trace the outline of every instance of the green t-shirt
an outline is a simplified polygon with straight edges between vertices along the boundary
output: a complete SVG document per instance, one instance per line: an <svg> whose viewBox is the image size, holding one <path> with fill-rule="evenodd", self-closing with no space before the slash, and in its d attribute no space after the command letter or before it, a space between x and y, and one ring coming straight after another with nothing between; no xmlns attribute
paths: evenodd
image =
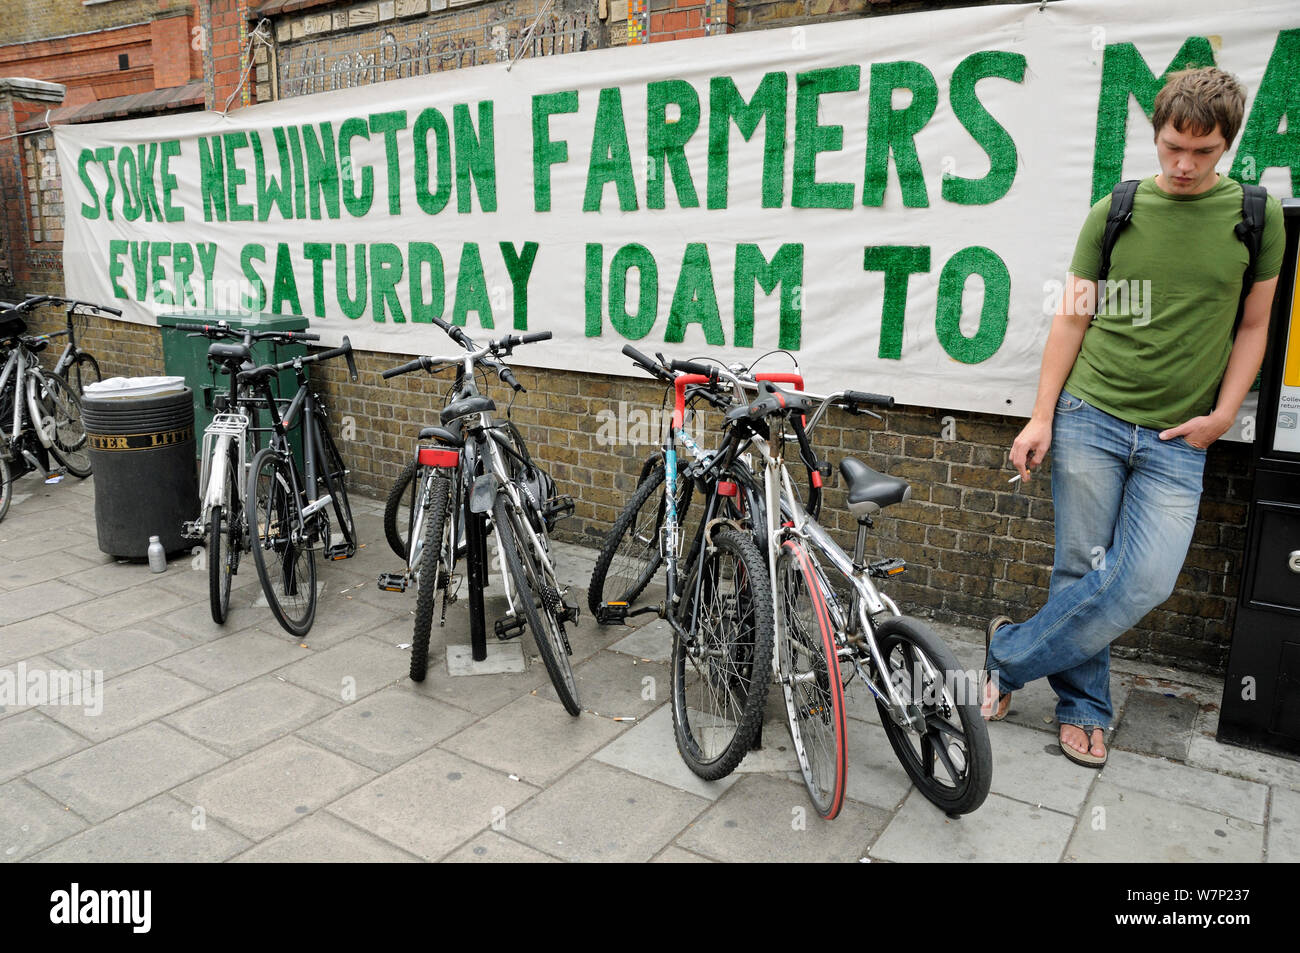
<svg viewBox="0 0 1300 953"><path fill-rule="evenodd" d="M1196 195L1174 195L1157 188L1154 177L1143 180L1136 191L1130 223L1120 232L1112 252L1110 272L1065 389L1123 421L1159 430L1168 429L1211 411L1229 358L1244 271L1249 261L1248 249L1233 231L1241 220L1242 190L1240 184L1223 175L1212 189ZM1096 280L1100 272L1101 245L1111 200L1108 195L1091 208L1080 235L1069 271L1078 278ZM1285 240L1280 202L1270 196L1255 281L1279 275Z"/></svg>

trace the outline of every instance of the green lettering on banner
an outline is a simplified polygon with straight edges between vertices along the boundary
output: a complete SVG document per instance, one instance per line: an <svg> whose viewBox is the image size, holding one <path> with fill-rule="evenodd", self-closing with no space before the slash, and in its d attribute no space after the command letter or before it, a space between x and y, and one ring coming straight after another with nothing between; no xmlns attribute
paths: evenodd
<svg viewBox="0 0 1300 953"><path fill-rule="evenodd" d="M694 208L700 205L685 153L685 145L698 129L700 118L699 95L689 82L674 79L647 84L647 208L665 209L665 163L671 176L679 208ZM679 117L671 123L667 118L667 108L671 103L679 107Z"/></svg>
<svg viewBox="0 0 1300 953"><path fill-rule="evenodd" d="M878 356L882 359L897 360L901 358L909 274L929 272L931 267L931 252L929 246L869 246L864 249L864 271L884 271L884 290Z"/></svg>
<svg viewBox="0 0 1300 953"><path fill-rule="evenodd" d="M137 148L139 173L137 181L139 198L146 221L162 220L162 215L155 190L154 171L157 164L159 148L157 143L152 142L147 144L139 144Z"/></svg>
<svg viewBox="0 0 1300 953"><path fill-rule="evenodd" d="M189 243L173 243L172 249L174 282L175 290L175 304L195 306L197 302L190 280L196 263L193 248Z"/></svg>
<svg viewBox="0 0 1300 953"><path fill-rule="evenodd" d="M757 244L739 244L736 249L733 290L733 311L735 324L733 345L737 347L753 347L753 339L756 285L768 296L781 286L778 348L797 351L801 343L804 244L783 244L769 263Z"/></svg>
<svg viewBox="0 0 1300 953"><path fill-rule="evenodd" d="M97 190L87 170L87 165L95 160L94 152L87 148L83 148L78 157L78 175L93 204L81 204L80 211L82 217L89 220L94 220L99 217L101 209Z"/></svg>
<svg viewBox="0 0 1300 953"><path fill-rule="evenodd" d="M307 217L305 161L298 126L290 126L285 129L285 134L290 154L294 186L294 217L300 220ZM277 136L277 146L279 141Z"/></svg>
<svg viewBox="0 0 1300 953"><path fill-rule="evenodd" d="M368 288L366 254L366 248L364 244L353 245L353 258L356 276L356 289L354 294L349 292L347 252L348 246L340 243L335 245L336 295L341 309L348 319L357 320L365 313L368 296Z"/></svg>
<svg viewBox="0 0 1300 953"><path fill-rule="evenodd" d="M215 290L213 282L215 275L215 264L218 246L214 243L196 243L195 247L204 277L204 307L209 308L214 307L215 299Z"/></svg>
<svg viewBox="0 0 1300 953"><path fill-rule="evenodd" d="M135 275L136 293L136 300L141 302L148 301L149 242L131 241L129 245L130 256Z"/></svg>
<svg viewBox="0 0 1300 953"><path fill-rule="evenodd" d="M585 313L585 336L590 337L602 336L603 328L602 308L603 304L603 246L598 243L587 243L585 247L585 270L584 291Z"/></svg>
<svg viewBox="0 0 1300 953"><path fill-rule="evenodd" d="M268 221L272 207L278 210L282 219L289 220L293 217L291 192L292 175L282 127L277 127L272 131L276 143L280 169L279 179L269 175L260 134L255 129L251 133L251 145L254 152L257 222Z"/></svg>
<svg viewBox="0 0 1300 953"><path fill-rule="evenodd" d="M453 122L455 141L456 186L459 213L472 212L471 193L471 182L478 194L480 209L485 212L495 212L497 208L493 105L491 99L478 102L478 130L476 134L470 115L468 104L456 104L453 108Z"/></svg>
<svg viewBox="0 0 1300 953"><path fill-rule="evenodd" d="M111 165L114 155L112 147L106 146L95 151L94 156L103 168L107 184L104 200L104 207L107 220L114 220L113 200L116 192L115 180L111 170Z"/></svg>
<svg viewBox="0 0 1300 953"><path fill-rule="evenodd" d="M423 110L417 118L412 130L414 150L414 177L417 202L425 214L436 215L445 208L449 200L452 186L450 130L445 118L440 111L431 107ZM437 187L435 191L429 191L429 174L430 170L428 136L431 132L435 138Z"/></svg>
<svg viewBox="0 0 1300 953"><path fill-rule="evenodd" d="M635 181L633 176L620 90L615 87L606 87L600 92L591 148L583 211L600 211L606 184L615 183L619 199L619 206L622 211L632 211L638 208Z"/></svg>
<svg viewBox="0 0 1300 953"><path fill-rule="evenodd" d="M372 296L372 320L382 324L385 320L386 310L391 309L393 323L406 323L406 317L399 300L397 286L403 276L404 266L401 250L394 244L384 243L378 243L370 245Z"/></svg>
<svg viewBox="0 0 1300 953"><path fill-rule="evenodd" d="M382 134L384 138L387 173L387 184L390 215L399 215L401 210L400 197L401 180L400 163L400 153L396 133L407 128L407 113L403 109L389 112L372 114L369 120L370 131Z"/></svg>
<svg viewBox="0 0 1300 953"><path fill-rule="evenodd" d="M412 242L408 247L411 321L417 323L432 323L434 319L442 316L445 306L445 273L442 255L436 244L421 242ZM424 272L426 265L429 273L428 296L426 301Z"/></svg>
<svg viewBox="0 0 1300 953"><path fill-rule="evenodd" d="M332 219L340 218L340 180L332 122L321 122L319 139L311 126L303 125L301 131L307 170L307 188L310 210L310 218L320 220L323 200L326 215Z"/></svg>
<svg viewBox="0 0 1300 953"><path fill-rule="evenodd" d="M744 141L752 139L760 121L764 123L764 142L762 184L762 208L780 208L784 198L784 167L786 147L786 119L787 77L783 72L766 73L748 104L744 102L731 76L713 77L710 82L710 120L708 174L708 209L724 209L728 206L730 124L733 120Z"/></svg>
<svg viewBox="0 0 1300 953"><path fill-rule="evenodd" d="M245 244L241 251L240 259L242 272L250 287L252 293L243 295L241 299L242 306L246 311L255 312L262 312L266 305L266 293L263 281L253 266L253 261L266 262L266 249L260 244Z"/></svg>
<svg viewBox="0 0 1300 953"><path fill-rule="evenodd" d="M950 101L955 115L971 136L989 157L989 171L983 178L973 179L945 173L940 194L947 201L965 205L991 204L1007 194L1015 178L1018 166L1017 146L1005 129L985 108L977 96L976 85L980 79L999 78L1018 83L1023 82L1027 61L1023 54L995 51L981 51L968 56L958 64L952 76L950 88Z"/></svg>
<svg viewBox="0 0 1300 953"><path fill-rule="evenodd" d="M301 314L302 309L294 271L294 263L287 243L280 242L277 247L275 270L270 309L272 314L283 314L282 307L286 303L291 306L288 313L296 315Z"/></svg>
<svg viewBox="0 0 1300 953"><path fill-rule="evenodd" d="M331 246L327 243L308 242L303 245L303 257L311 262L312 277L313 311L314 315L319 318L325 318L324 285L324 262L331 259Z"/></svg>
<svg viewBox="0 0 1300 953"><path fill-rule="evenodd" d="M374 192L373 169L367 165L360 169L360 191L357 191L358 172L352 160L352 139L357 138L370 139L367 121L359 118L350 118L343 121L340 127L338 141L339 159L343 180L342 197L345 208L353 217L365 217L373 204Z"/></svg>
<svg viewBox="0 0 1300 953"><path fill-rule="evenodd" d="M1214 53L1208 38L1192 36L1186 39L1163 74L1158 78L1152 73L1141 54L1132 43L1107 44L1104 51L1101 86L1098 99L1091 202L1095 203L1107 195L1121 179L1126 142L1130 95L1135 98L1147 116L1151 116L1156 95L1170 73L1188 68L1215 65Z"/></svg>
<svg viewBox="0 0 1300 953"><path fill-rule="evenodd" d="M944 350L956 360L966 364L976 364L988 359L999 349L1005 337L1009 314L1010 274L1003 260L988 248L973 245L954 254L943 267L939 280L936 315L936 335ZM972 275L981 276L984 286L979 328L972 337L964 336L960 327L963 297L967 280Z"/></svg>
<svg viewBox="0 0 1300 953"><path fill-rule="evenodd" d="M246 173L238 164L237 150L248 148L248 138L244 132L233 132L223 135L227 196L227 205L230 221L254 221L253 205L246 203L238 203L237 187L246 183Z"/></svg>
<svg viewBox="0 0 1300 953"><path fill-rule="evenodd" d="M537 242L525 242L521 251L517 252L511 242L499 243L504 262L512 284L513 312L514 329L527 331L528 325L528 283L535 261L539 246Z"/></svg>
<svg viewBox="0 0 1300 953"><path fill-rule="evenodd" d="M534 203L535 211L551 211L551 165L567 162L569 157L567 141L550 139L550 115L578 112L579 98L576 89L561 92L534 95L532 101L533 166Z"/></svg>
<svg viewBox="0 0 1300 953"><path fill-rule="evenodd" d="M128 294L117 281L124 275L125 264L122 259L124 255L128 254L128 241L115 239L109 241L109 256L108 275L112 292L117 299L128 299Z"/></svg>
<svg viewBox="0 0 1300 953"><path fill-rule="evenodd" d="M938 103L938 89L934 77L924 65L910 60L872 64L870 72L870 94L862 205L877 207L883 205L888 178L889 159L892 152L905 207L929 207L928 196L914 138L932 117ZM893 109L893 93L899 87L911 91L911 101L901 109Z"/></svg>
<svg viewBox="0 0 1300 953"><path fill-rule="evenodd" d="M1291 29L1279 33L1242 134L1231 172L1232 177L1243 182L1258 182L1265 168L1282 167L1290 169L1292 195L1300 195L1300 29ZM1280 132L1283 120L1286 124L1286 132Z"/></svg>
<svg viewBox="0 0 1300 953"><path fill-rule="evenodd" d="M804 72L796 75L795 134L791 205L797 208L824 208L847 209L853 207L853 185L846 182L816 182L816 164L818 153L839 151L843 146L843 127L839 125L822 125L818 123L819 98L824 94L855 91L859 88L860 68L857 64Z"/></svg>
<svg viewBox="0 0 1300 953"><path fill-rule="evenodd" d="M657 316L658 292L658 276L657 265L650 251L641 244L629 244L618 249L611 261L609 271L609 315L612 326L627 340L638 340L646 336L653 327ZM626 310L628 274L633 267L638 271L639 298L637 311L634 316ZM588 259L590 263L592 246L588 245ZM590 336L590 319L587 330Z"/></svg>
<svg viewBox="0 0 1300 953"><path fill-rule="evenodd" d="M178 140L169 140L162 142L160 148L161 158L160 175L163 192L163 215L166 222L172 223L184 220L184 210L172 205L172 196L178 186L178 180L176 176L170 173L169 165L170 159L181 155L181 148Z"/></svg>
<svg viewBox="0 0 1300 953"><path fill-rule="evenodd" d="M121 184L122 198L122 215L125 220L134 221L140 218L143 212L143 206L139 199L138 169L135 154L130 147L122 147L118 155L118 178Z"/></svg>
<svg viewBox="0 0 1300 953"><path fill-rule="evenodd" d="M686 325L696 323L701 324L707 345L716 347L725 345L725 335L722 327L710 259L706 243L688 243L684 252L681 270L671 306L669 320L664 339L667 344L683 342Z"/></svg>
<svg viewBox="0 0 1300 953"><path fill-rule="evenodd" d="M160 259L171 256L171 243L163 242L150 242L149 246L150 254L150 292L153 303L169 305L178 303L166 286L166 272Z"/></svg>
<svg viewBox="0 0 1300 953"><path fill-rule="evenodd" d="M199 136L200 182L204 211L204 220L224 222L227 218L224 172L221 144L218 137L207 138Z"/></svg>
<svg viewBox="0 0 1300 953"><path fill-rule="evenodd" d="M479 246L474 242L466 242L463 246L457 276L452 323L464 327L470 310L478 313L481 327L494 330L494 323Z"/></svg>

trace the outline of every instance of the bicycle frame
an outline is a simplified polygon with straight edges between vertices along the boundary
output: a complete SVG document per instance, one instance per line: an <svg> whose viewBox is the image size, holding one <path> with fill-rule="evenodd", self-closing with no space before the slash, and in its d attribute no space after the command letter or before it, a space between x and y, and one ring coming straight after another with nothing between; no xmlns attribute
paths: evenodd
<svg viewBox="0 0 1300 953"><path fill-rule="evenodd" d="M43 447L50 448L53 444L53 439L43 424L39 408L36 403L36 384L44 381L44 375L37 360L27 361L27 348L20 343L14 347L5 364L4 370L0 374L0 393L12 379L14 383L14 402L11 431L6 435L0 429L0 436L6 437L6 443L17 443L23 431L22 423L25 410L34 432Z"/></svg>

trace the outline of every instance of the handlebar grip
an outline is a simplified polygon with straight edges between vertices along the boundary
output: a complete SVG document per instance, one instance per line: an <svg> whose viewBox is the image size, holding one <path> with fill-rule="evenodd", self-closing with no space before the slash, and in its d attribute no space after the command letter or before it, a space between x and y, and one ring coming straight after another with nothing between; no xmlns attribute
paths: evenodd
<svg viewBox="0 0 1300 953"><path fill-rule="evenodd" d="M846 391L844 395L844 399L859 404L871 404L888 408L894 407L894 398L891 396L853 391Z"/></svg>
<svg viewBox="0 0 1300 953"><path fill-rule="evenodd" d="M506 383L518 392L525 392L526 389L520 384L509 367L505 365L501 365L498 370L498 375L499 379Z"/></svg>
<svg viewBox="0 0 1300 953"><path fill-rule="evenodd" d="M320 341L320 335L315 333L296 331L290 331L286 332L270 332L271 336L283 335L288 336L291 341Z"/></svg>
<svg viewBox="0 0 1300 953"><path fill-rule="evenodd" d="M359 379L353 352L349 337L345 335L342 340L342 346L345 350L345 357L349 371L351 381L355 383Z"/></svg>
<svg viewBox="0 0 1300 953"><path fill-rule="evenodd" d="M534 332L526 333L518 337L518 344L524 344L549 340L553 337L553 332L549 331L543 331L539 332Z"/></svg>
<svg viewBox="0 0 1300 953"><path fill-rule="evenodd" d="M114 308L100 305L92 305L97 310L120 317L123 313L121 309Z"/></svg>
<svg viewBox="0 0 1300 953"><path fill-rule="evenodd" d="M660 363L648 357L629 344L622 347L622 353L629 358L638 366L652 376L661 379L670 379L671 375L666 372Z"/></svg>
<svg viewBox="0 0 1300 953"><path fill-rule="evenodd" d="M690 361L673 360L669 365L672 371L681 372L708 377L712 380L716 379L718 369L714 366Z"/></svg>
<svg viewBox="0 0 1300 953"><path fill-rule="evenodd" d="M387 379L421 369L424 365L424 357L422 357L403 365L385 370L381 372L381 378Z"/></svg>

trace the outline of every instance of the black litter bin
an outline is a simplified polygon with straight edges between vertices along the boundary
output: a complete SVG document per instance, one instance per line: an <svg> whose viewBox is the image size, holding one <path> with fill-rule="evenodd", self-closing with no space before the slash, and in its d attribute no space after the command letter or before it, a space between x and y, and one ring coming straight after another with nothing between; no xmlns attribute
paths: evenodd
<svg viewBox="0 0 1300 953"><path fill-rule="evenodd" d="M116 557L147 558L150 537L157 535L168 554L187 549L189 544L181 535L182 522L194 519L199 509L193 398L189 387L141 397L82 397L82 414L95 475L95 514L99 548Z"/></svg>

